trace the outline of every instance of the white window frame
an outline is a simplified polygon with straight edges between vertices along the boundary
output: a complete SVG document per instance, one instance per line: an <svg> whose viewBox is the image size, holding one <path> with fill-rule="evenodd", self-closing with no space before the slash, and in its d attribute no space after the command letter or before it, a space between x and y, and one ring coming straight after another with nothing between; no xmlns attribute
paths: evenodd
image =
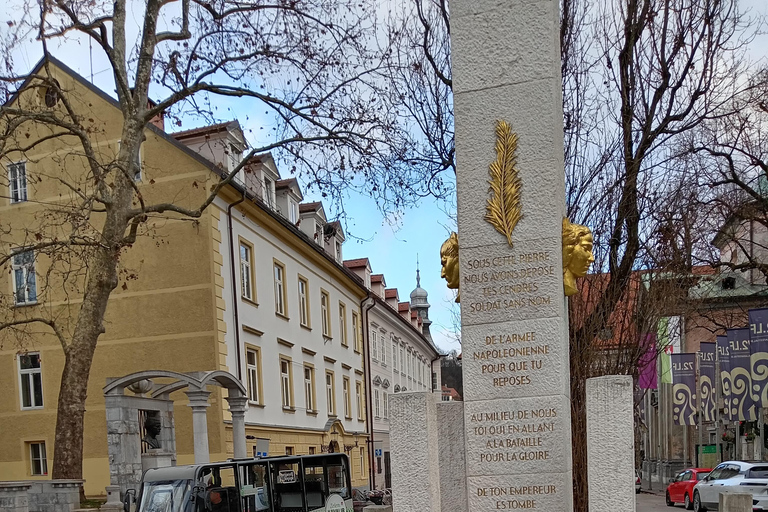
<svg viewBox="0 0 768 512"><path fill-rule="evenodd" d="M361 338L359 332L359 321L358 316L353 310L352 315L352 325L354 341L354 350L359 353L361 350L361 344L360 342Z"/></svg>
<svg viewBox="0 0 768 512"><path fill-rule="evenodd" d="M264 201L270 208L274 208L274 200L272 192L272 189L274 182L272 179L267 176L263 176L264 196Z"/></svg>
<svg viewBox="0 0 768 512"><path fill-rule="evenodd" d="M380 337L381 341L380 348L380 361L382 366L386 366L387 362L387 347L388 345L385 340L386 336L384 332L382 332Z"/></svg>
<svg viewBox="0 0 768 512"><path fill-rule="evenodd" d="M405 350L404 346L400 345L399 354L400 352L400 371L404 376L406 373L407 367L407 363L405 357Z"/></svg>
<svg viewBox="0 0 768 512"><path fill-rule="evenodd" d="M374 326L371 326L371 356L373 361L378 361L378 332Z"/></svg>
<svg viewBox="0 0 768 512"><path fill-rule="evenodd" d="M13 295L14 299L14 304L18 306L37 304L37 287L35 267L35 255L33 250L27 249L21 249L14 252L11 258ZM31 262L18 262L16 258L29 253L32 255ZM30 281L34 286L34 298L30 293L31 288L29 285ZM17 282L17 272L21 272L22 283ZM23 296L20 301L19 292L23 290Z"/></svg>
<svg viewBox="0 0 768 512"><path fill-rule="evenodd" d="M290 369L291 361L282 357L279 359L280 363L281 391L283 408L292 408L291 397L291 380L290 376L291 372ZM285 373L283 369L284 364L286 368Z"/></svg>
<svg viewBox="0 0 768 512"><path fill-rule="evenodd" d="M44 441L39 441L35 442L29 442L30 458L30 474L33 476L44 476L48 475L48 471L46 447ZM36 472L35 463L39 463L40 471ZM38 456L35 455L35 446L38 446Z"/></svg>
<svg viewBox="0 0 768 512"><path fill-rule="evenodd" d="M42 409L45 403L42 373L42 361L39 352L28 352L17 357L17 364L19 379L19 390L20 406L21 410L29 410ZM22 369L22 357L37 356L38 367ZM29 392L29 405L25 405L24 401L23 382L27 380ZM39 388L40 404L35 399L36 394L34 375L39 375Z"/></svg>
<svg viewBox="0 0 768 512"><path fill-rule="evenodd" d="M248 393L249 401L257 404L261 404L260 382L260 351L252 348L246 348L246 362L248 381ZM253 354L254 361L252 365L249 360L249 354Z"/></svg>
<svg viewBox="0 0 768 512"><path fill-rule="evenodd" d="M350 389L350 379L347 377L343 377L343 389L344 411L344 418L351 418L351 414Z"/></svg>
<svg viewBox="0 0 768 512"><path fill-rule="evenodd" d="M241 280L241 296L246 299L253 300L254 291L253 280L253 268L252 263L253 253L252 255L253 248L241 240L239 243L240 265ZM246 258L243 257L243 249L246 249Z"/></svg>
<svg viewBox="0 0 768 512"><path fill-rule="evenodd" d="M9 194L11 204L25 202L28 200L27 182L26 161L22 161L12 163L7 166L9 185ZM20 169L22 173L18 173Z"/></svg>
<svg viewBox="0 0 768 512"><path fill-rule="evenodd" d="M305 399L305 403L307 411L312 412L316 411L314 400L314 369L309 366L304 366L304 377Z"/></svg>
<svg viewBox="0 0 768 512"><path fill-rule="evenodd" d="M299 276L298 281L299 306L300 324L306 327L309 327L309 287L308 280L307 280Z"/></svg>
<svg viewBox="0 0 768 512"><path fill-rule="evenodd" d="M326 375L325 379L326 385L327 410L329 416L336 416L335 405L335 377L334 373L330 371L326 371Z"/></svg>
<svg viewBox="0 0 768 512"><path fill-rule="evenodd" d="M289 221L294 225L298 222L299 218L299 211L297 203L291 199L289 199Z"/></svg>
<svg viewBox="0 0 768 512"><path fill-rule="evenodd" d="M329 308L330 296L326 291L321 291L321 300L322 330L322 334L327 337L331 337L330 325Z"/></svg>
<svg viewBox="0 0 768 512"><path fill-rule="evenodd" d="M337 240L335 241L336 261L340 263L342 262L342 245L341 241Z"/></svg>
<svg viewBox="0 0 768 512"><path fill-rule="evenodd" d="M340 342L342 346L348 346L347 330L346 321L346 306L343 302L339 302L339 312Z"/></svg>
<svg viewBox="0 0 768 512"><path fill-rule="evenodd" d="M364 417L364 404L362 398L363 389L362 388L362 381L356 381L356 400L358 412L358 419L363 421Z"/></svg>
<svg viewBox="0 0 768 512"><path fill-rule="evenodd" d="M383 417L384 419L388 419L388 394L385 390L383 393Z"/></svg>
<svg viewBox="0 0 768 512"><path fill-rule="evenodd" d="M377 418L381 418L381 414L380 393L378 389L374 389L374 417Z"/></svg>
<svg viewBox="0 0 768 512"><path fill-rule="evenodd" d="M396 341L395 341L393 336L392 341L392 349L393 347L392 353L393 369L398 372L398 345Z"/></svg>
<svg viewBox="0 0 768 512"><path fill-rule="evenodd" d="M285 278L285 267L277 261L273 261L273 268L274 289L275 297L275 312L281 315L285 316L286 314Z"/></svg>

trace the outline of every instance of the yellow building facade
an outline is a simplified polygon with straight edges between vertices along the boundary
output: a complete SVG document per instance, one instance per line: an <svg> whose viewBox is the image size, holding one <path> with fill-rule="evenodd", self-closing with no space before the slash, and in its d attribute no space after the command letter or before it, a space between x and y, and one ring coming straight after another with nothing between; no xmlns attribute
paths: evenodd
<svg viewBox="0 0 768 512"><path fill-rule="evenodd" d="M170 215L152 217L134 245L123 252L119 264L120 283L111 295L89 377L85 414L83 467L86 495L102 495L109 482L106 415L102 390L108 378L156 368L184 373L225 369L245 380L247 370L245 344L229 345L226 337L246 332L232 321L233 289L240 279L225 263L227 205L247 197L229 212L258 225L277 248L316 271L315 281L348 298L347 309L359 315L365 289L333 257L320 251L247 192L243 183L223 191L220 198L199 219L189 220ZM0 386L7 391L0 396L0 480L48 479L53 466L57 400L64 357L60 341L41 325L22 336L11 330L0 331ZM0 239L3 254L28 247L51 210L72 204L78 197L74 189L63 184L88 187L87 169L72 138L52 138L24 153L9 154L1 164L8 177L6 193L0 194L0 226L7 229ZM0 323L39 316L55 317L66 333L70 332L82 299L81 288L85 271L76 260L66 261L40 251L31 262L12 258L0 276ZM171 201L196 208L204 199L211 185L220 179L216 164L158 128L148 127L141 151L142 172L136 184L147 204ZM49 69L89 130L97 152L108 162L117 154L123 119L115 101L62 64L51 59ZM289 447L297 454L319 452L331 442L365 449L365 419L351 427L331 422L329 429L273 427L260 423L247 425L249 451L259 439L269 439L269 455L284 454ZM232 456L231 432L223 390L213 388L208 411L208 431L211 460L222 460ZM182 393L174 394L177 459L179 464L192 463L193 449L191 412ZM353 486L366 485L368 477L367 456L351 450ZM260 350L264 367L278 360L280 344L258 338L250 341ZM30 88L17 95L7 106L40 104L42 97L38 89ZM271 281L256 273L259 298L270 304ZM46 136L46 126L27 126L23 139ZM34 294L27 285L25 297L18 297L17 280L23 278L34 284ZM350 358L352 371L363 372L363 359L359 352ZM293 348L310 350L308 341L294 340ZM250 331L271 332L275 330L255 324ZM234 366L236 349L240 351L241 370ZM92 213L90 221L100 228L99 213ZM254 253L254 264L272 265L272 259L265 263ZM263 387L280 386L260 376ZM266 404L253 403L251 409L267 408ZM55 230L50 223L43 229ZM322 348L313 349L322 356Z"/></svg>

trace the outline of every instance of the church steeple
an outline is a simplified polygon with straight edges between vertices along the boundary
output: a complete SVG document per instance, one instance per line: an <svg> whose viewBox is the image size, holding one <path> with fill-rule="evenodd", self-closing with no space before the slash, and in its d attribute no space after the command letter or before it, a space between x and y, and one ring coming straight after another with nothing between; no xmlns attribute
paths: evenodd
<svg viewBox="0 0 768 512"><path fill-rule="evenodd" d="M431 320L429 320L428 313L430 306L428 302L428 292L420 286L420 272L418 258L417 254L416 282L417 286L410 294L411 309L415 310L422 321L422 332L427 339L431 342L432 340L429 328L431 324Z"/></svg>

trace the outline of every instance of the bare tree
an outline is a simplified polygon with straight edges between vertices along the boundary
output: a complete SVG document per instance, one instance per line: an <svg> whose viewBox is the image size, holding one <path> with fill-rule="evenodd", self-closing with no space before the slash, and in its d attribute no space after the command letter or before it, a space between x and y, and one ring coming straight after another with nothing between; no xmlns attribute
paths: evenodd
<svg viewBox="0 0 768 512"><path fill-rule="evenodd" d="M35 215L23 224L0 223L0 267L21 271L17 293L29 293L22 274L27 254L46 262L36 307L14 308L15 297L0 291L0 333L23 349L25 338L45 332L58 339L65 356L58 403L53 478L82 478L83 425L88 377L99 337L105 332L104 315L111 294L118 284L134 277L118 263L142 235L151 234L157 217L195 221L254 155L273 151L294 163L293 171L334 198L352 188L372 195L381 209L399 209L427 193L440 193L430 186L433 170L410 160L409 138L402 135L376 80L384 63L381 51L371 50L376 24L372 2L310 0L245 2L182 0L178 2L151 0L139 5L125 1L29 1L8 24L2 43L5 71L0 82L8 100L0 112L0 156L6 162L17 162L48 144L56 143L56 170L39 169L25 176L31 182L54 179L64 192L59 203L38 205ZM231 172L222 172L195 196L176 201L178 194L149 199L134 181L148 124L160 114L172 120L197 116L206 121L215 120L215 97L238 99L245 108L260 108L276 119L274 132L265 143L252 149ZM87 105L56 80L48 47L57 41L71 40L87 41L107 59L122 119L117 156L103 152L104 127L88 116ZM44 60L33 72L17 70L10 56L33 34ZM65 296L64 307L56 308L44 302L54 292ZM134 38L129 34L137 19L140 33Z"/></svg>

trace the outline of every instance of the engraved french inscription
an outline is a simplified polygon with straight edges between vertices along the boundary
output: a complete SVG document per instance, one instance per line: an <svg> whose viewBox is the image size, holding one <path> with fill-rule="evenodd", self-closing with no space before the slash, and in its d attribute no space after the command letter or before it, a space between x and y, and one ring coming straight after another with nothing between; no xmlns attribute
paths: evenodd
<svg viewBox="0 0 768 512"><path fill-rule="evenodd" d="M559 471L563 455L569 455L570 445L565 440L570 438L569 433L570 425L563 419L568 417L567 402L561 397L538 397L522 399L504 399L465 403L465 421L467 452L467 463L469 474L522 474L532 472L550 472Z"/></svg>
<svg viewBox="0 0 768 512"><path fill-rule="evenodd" d="M469 506L469 510L525 510L555 512L570 510L571 496L570 473L559 473L558 474L536 475L527 475L517 476L513 479L496 476L484 477L468 477Z"/></svg>

